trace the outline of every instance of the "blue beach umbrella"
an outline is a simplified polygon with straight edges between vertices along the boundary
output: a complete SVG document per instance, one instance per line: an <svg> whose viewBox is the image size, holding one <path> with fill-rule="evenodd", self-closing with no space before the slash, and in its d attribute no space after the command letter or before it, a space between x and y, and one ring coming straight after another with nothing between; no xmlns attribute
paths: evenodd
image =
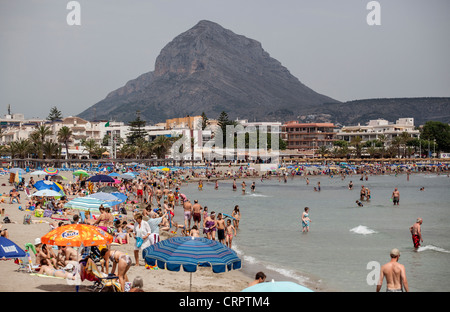
<svg viewBox="0 0 450 312"><path fill-rule="evenodd" d="M266 282L260 283L246 288L241 292L313 292L312 290L305 287L296 283L287 281L278 281L276 282L272 280L271 282Z"/></svg>
<svg viewBox="0 0 450 312"><path fill-rule="evenodd" d="M106 175L96 175L87 179L87 181L94 182L115 182L115 179L114 181L113 177Z"/></svg>
<svg viewBox="0 0 450 312"><path fill-rule="evenodd" d="M38 191L46 189L50 189L58 192L62 191L62 188L55 183L56 182L45 180L42 180L38 181L33 185Z"/></svg>
<svg viewBox="0 0 450 312"><path fill-rule="evenodd" d="M16 244L10 240L2 236L0 236L0 259L3 258L9 259L26 257L26 252L22 249Z"/></svg>
<svg viewBox="0 0 450 312"><path fill-rule="evenodd" d="M95 198L89 197L78 197L68 202L63 206L66 208L76 209L80 210L89 211L93 211L98 212L101 205L106 208L111 207L107 202Z"/></svg>
<svg viewBox="0 0 450 312"><path fill-rule="evenodd" d="M110 201L117 201L118 199L119 198L110 193L102 192L96 192L98 193L91 194L86 198L93 198L98 199L100 200L109 202Z"/></svg>
<svg viewBox="0 0 450 312"><path fill-rule="evenodd" d="M195 237L174 237L162 241L148 247L143 250L143 258L147 264L153 266L157 265L160 269L166 269L170 271L180 271L181 266L185 272L193 273L197 271L197 267L212 267L213 273L223 273L230 270L241 268L241 260L233 250L219 242L205 238ZM190 279L190 288L192 284L192 273Z"/></svg>

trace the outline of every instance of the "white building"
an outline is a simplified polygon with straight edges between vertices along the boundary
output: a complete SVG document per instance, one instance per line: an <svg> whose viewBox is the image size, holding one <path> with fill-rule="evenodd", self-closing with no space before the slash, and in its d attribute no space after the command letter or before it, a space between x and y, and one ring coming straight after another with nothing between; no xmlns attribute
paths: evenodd
<svg viewBox="0 0 450 312"><path fill-rule="evenodd" d="M337 139L349 142L355 137L357 136L361 137L363 143L369 141L380 139L380 135L384 135L388 143L394 138L405 132L412 137L418 137L421 132L414 127L414 118L400 118L395 123L389 122L383 119L371 120L365 125L363 126L359 124L356 126L345 126L338 130L336 134Z"/></svg>

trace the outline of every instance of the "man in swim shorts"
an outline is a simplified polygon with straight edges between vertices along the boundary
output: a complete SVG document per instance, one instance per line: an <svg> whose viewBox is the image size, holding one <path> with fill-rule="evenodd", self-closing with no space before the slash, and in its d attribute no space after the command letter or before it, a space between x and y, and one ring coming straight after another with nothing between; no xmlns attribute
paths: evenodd
<svg viewBox="0 0 450 312"><path fill-rule="evenodd" d="M397 188L395 188L392 195L393 204L395 205L399 205L400 194Z"/></svg>
<svg viewBox="0 0 450 312"><path fill-rule="evenodd" d="M186 228L190 228L191 221L192 209L192 205L189 200L186 200L183 205L184 211L184 216L185 226Z"/></svg>
<svg viewBox="0 0 450 312"><path fill-rule="evenodd" d="M390 253L391 260L380 268L380 278L375 291L380 292L384 278L386 278L387 287L386 290L388 292L402 292L404 287L406 292L409 292L409 288L404 265L398 263L400 253L398 249L393 248Z"/></svg>
<svg viewBox="0 0 450 312"><path fill-rule="evenodd" d="M198 200L194 200L194 205L192 205L192 214L193 220L198 229L199 227L199 226L201 222L201 212L202 208L200 204L199 205Z"/></svg>
<svg viewBox="0 0 450 312"><path fill-rule="evenodd" d="M423 222L422 218L417 218L416 223L412 226L410 227L410 231L412 235L412 238L414 246L416 249L420 247L420 243L424 241L423 240L421 233L421 225Z"/></svg>

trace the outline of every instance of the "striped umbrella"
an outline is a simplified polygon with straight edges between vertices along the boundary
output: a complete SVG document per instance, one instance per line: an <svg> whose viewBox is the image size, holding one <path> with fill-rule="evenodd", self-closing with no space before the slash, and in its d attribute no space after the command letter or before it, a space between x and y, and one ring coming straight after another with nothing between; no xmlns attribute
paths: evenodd
<svg viewBox="0 0 450 312"><path fill-rule="evenodd" d="M56 168L52 167L48 167L43 170L47 175L57 175L59 172L60 171Z"/></svg>
<svg viewBox="0 0 450 312"><path fill-rule="evenodd" d="M107 203L105 201L101 200L91 197L78 197L66 203L64 206L66 208L81 210L88 211L92 211L99 212L99 208L102 204L104 208L110 208L111 206Z"/></svg>
<svg viewBox="0 0 450 312"><path fill-rule="evenodd" d="M212 267L213 273L222 273L234 269L241 269L241 260L233 250L219 242L205 238L195 237L174 237L162 241L148 247L143 250L143 257L148 265L154 266L155 265L162 269L166 269L170 271L179 271L182 266L184 271L189 273L196 272L198 266L205 267ZM190 288L192 285L192 273L190 279Z"/></svg>

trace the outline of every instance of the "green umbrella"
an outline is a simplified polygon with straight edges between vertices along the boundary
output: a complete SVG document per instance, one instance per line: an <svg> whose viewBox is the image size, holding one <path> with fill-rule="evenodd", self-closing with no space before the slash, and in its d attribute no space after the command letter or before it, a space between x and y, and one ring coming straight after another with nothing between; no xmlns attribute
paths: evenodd
<svg viewBox="0 0 450 312"><path fill-rule="evenodd" d="M82 170L76 170L78 171L74 171L73 174L73 175L78 176L86 176L86 177L90 176L86 171Z"/></svg>

